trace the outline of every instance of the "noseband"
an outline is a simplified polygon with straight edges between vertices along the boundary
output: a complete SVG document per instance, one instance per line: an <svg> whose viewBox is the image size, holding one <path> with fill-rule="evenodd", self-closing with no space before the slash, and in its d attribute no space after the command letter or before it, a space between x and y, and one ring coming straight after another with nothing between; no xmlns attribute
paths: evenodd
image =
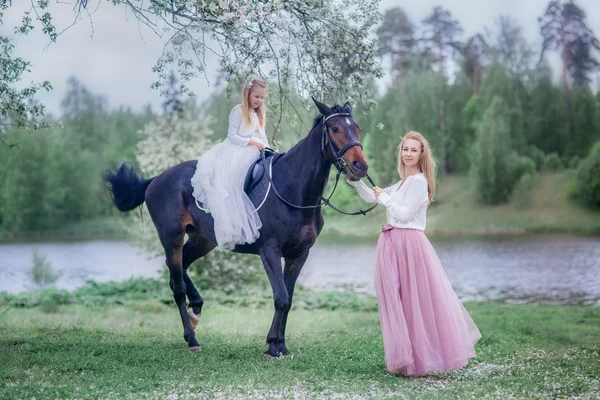
<svg viewBox="0 0 600 400"><path fill-rule="evenodd" d="M330 119L337 116L342 116L351 117L351 113L334 113L324 118L323 122L321 150L327 159L328 157L325 149L329 149L333 158L332 164L334 164L339 172L345 174L347 173L347 163L342 157L345 152L355 146L359 146L362 150L363 146L359 141L353 141L348 143L337 152L330 137L330 136L326 122Z"/></svg>

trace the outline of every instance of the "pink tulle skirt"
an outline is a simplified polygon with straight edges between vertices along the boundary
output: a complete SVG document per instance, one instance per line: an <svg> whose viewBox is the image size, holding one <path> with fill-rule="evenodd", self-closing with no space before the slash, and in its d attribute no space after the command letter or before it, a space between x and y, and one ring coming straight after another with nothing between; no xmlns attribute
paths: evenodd
<svg viewBox="0 0 600 400"><path fill-rule="evenodd" d="M467 364L469 358L475 357L474 345L481 337L479 330L450 285L436 253L423 231L411 229L399 229L386 224L378 241L376 260L376 286L386 365L389 372L410 375L423 375L433 372L442 372L461 368Z"/></svg>

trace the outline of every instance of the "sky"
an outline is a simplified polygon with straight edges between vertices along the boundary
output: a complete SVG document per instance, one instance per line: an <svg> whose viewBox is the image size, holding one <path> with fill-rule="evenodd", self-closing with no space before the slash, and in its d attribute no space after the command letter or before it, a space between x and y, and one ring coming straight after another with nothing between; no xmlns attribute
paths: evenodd
<svg viewBox="0 0 600 400"><path fill-rule="evenodd" d="M60 113L60 103L65 93L67 79L74 75L93 92L105 96L111 109L126 105L135 110L140 110L149 103L157 112L162 102L159 92L150 87L157 77L152 68L163 50L164 40L138 21L124 6L116 7L104 0L90 0L92 14L90 19L85 13L78 22L62 33L56 43L51 44L38 28L26 36L18 37L15 53L31 62L31 72L24 76L24 83L49 80L55 89L37 97L53 115ZM527 40L540 44L538 19L543 13L550 0L381 0L381 10L401 6L416 25L427 17L435 6L442 5L463 25L464 39L490 25L498 15L510 15L522 26ZM73 23L75 14L73 10L74 0L50 1L56 27L60 31ZM200 100L207 99L215 85L217 61L208 59L208 80L204 77L197 78L190 86ZM5 15L3 24L0 28L0 35L10 35L14 26L19 22L23 12L29 5L31 1L17 0ZM577 0L576 3L586 11L588 26L600 37L600 6L592 6L599 0ZM551 59L552 65L558 67L558 59Z"/></svg>

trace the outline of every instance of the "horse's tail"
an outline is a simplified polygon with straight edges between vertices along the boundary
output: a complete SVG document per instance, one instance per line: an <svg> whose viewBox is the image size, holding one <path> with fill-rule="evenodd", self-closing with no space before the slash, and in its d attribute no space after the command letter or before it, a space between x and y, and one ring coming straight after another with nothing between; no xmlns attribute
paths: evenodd
<svg viewBox="0 0 600 400"><path fill-rule="evenodd" d="M121 211L129 211L141 205L145 200L145 193L148 186L154 178L146 179L141 175L137 174L133 165L123 162L119 168L115 171L107 171L104 176L104 181L107 182L107 187L111 194L112 200L117 209Z"/></svg>

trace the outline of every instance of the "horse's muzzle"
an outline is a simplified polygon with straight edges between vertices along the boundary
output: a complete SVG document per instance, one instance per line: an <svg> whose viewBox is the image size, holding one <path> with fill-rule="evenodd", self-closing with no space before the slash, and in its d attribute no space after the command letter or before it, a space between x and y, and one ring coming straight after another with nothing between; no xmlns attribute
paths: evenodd
<svg viewBox="0 0 600 400"><path fill-rule="evenodd" d="M355 160L350 163L348 163L346 167L349 180L353 181L357 181L366 176L368 171L368 166L366 161Z"/></svg>

